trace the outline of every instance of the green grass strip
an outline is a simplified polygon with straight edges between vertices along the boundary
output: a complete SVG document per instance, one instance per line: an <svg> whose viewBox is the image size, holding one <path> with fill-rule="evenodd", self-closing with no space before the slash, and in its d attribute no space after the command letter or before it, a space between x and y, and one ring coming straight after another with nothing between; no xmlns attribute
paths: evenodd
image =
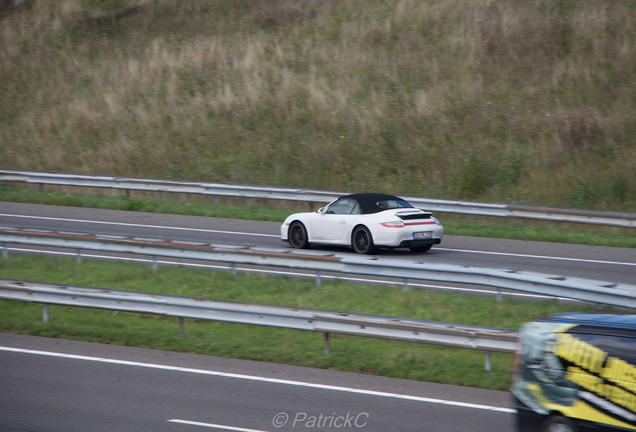
<svg viewBox="0 0 636 432"><path fill-rule="evenodd" d="M323 353L323 334L302 331L186 319L184 336L178 336L178 318L51 305L49 323L42 323L42 305L0 300L0 331L34 335L238 358L298 365L500 390L507 390L512 358L509 354L493 353L493 370L489 373L484 372L484 352L351 336L331 335L331 354ZM272 277L255 274L240 274L234 279L231 272L166 266L153 273L151 266L138 263L85 260L79 264L72 258L12 255L0 262L0 277L7 278L214 299L354 312L504 328L516 329L524 322L567 311L593 311L595 307L584 305L564 305L554 301L519 301L508 298L499 303L492 297L418 290L404 292L401 287L373 286L336 281L324 282L320 288L311 280L288 277Z"/></svg>

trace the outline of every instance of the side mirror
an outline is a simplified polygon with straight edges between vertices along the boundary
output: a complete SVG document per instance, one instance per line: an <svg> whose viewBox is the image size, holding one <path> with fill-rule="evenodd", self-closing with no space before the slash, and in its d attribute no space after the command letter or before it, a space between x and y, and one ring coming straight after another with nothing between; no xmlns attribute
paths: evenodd
<svg viewBox="0 0 636 432"><path fill-rule="evenodd" d="M326 210L326 206L324 207L322 207L316 211L319 214L324 214L325 210Z"/></svg>

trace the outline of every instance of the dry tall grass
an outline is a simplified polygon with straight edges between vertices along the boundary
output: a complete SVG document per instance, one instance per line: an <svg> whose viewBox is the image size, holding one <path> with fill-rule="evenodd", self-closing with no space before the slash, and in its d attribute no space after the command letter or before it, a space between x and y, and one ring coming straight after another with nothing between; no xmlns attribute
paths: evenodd
<svg viewBox="0 0 636 432"><path fill-rule="evenodd" d="M33 0L0 14L0 165L7 168L184 179L365 191L384 191L398 194L636 210L636 30L636 3L630 0L603 1L535 0L443 0L180 0L135 1L115 0Z"/></svg>

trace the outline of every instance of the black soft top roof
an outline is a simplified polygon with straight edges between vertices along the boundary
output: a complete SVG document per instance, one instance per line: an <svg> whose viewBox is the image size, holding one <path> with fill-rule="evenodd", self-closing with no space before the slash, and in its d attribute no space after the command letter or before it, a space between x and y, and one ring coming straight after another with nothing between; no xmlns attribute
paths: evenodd
<svg viewBox="0 0 636 432"><path fill-rule="evenodd" d="M362 215L363 214L368 214L377 213L383 211L388 209L386 208L382 208L378 206L378 202L385 201L394 200L406 202L405 200L399 197L391 195L376 193L357 193L340 197L343 198L348 198L355 199L360 205ZM411 207L410 204L406 203Z"/></svg>

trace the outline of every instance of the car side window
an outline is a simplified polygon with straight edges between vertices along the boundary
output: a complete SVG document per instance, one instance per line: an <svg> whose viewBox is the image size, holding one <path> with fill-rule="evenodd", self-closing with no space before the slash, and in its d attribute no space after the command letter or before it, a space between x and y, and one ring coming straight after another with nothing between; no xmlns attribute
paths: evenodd
<svg viewBox="0 0 636 432"><path fill-rule="evenodd" d="M351 212L351 214L353 214L357 215L361 214L361 208L359 204L359 203L356 202Z"/></svg>
<svg viewBox="0 0 636 432"><path fill-rule="evenodd" d="M326 213L331 214L352 214L357 206L357 208L359 213L359 205L355 200L351 199L340 199L330 205Z"/></svg>

